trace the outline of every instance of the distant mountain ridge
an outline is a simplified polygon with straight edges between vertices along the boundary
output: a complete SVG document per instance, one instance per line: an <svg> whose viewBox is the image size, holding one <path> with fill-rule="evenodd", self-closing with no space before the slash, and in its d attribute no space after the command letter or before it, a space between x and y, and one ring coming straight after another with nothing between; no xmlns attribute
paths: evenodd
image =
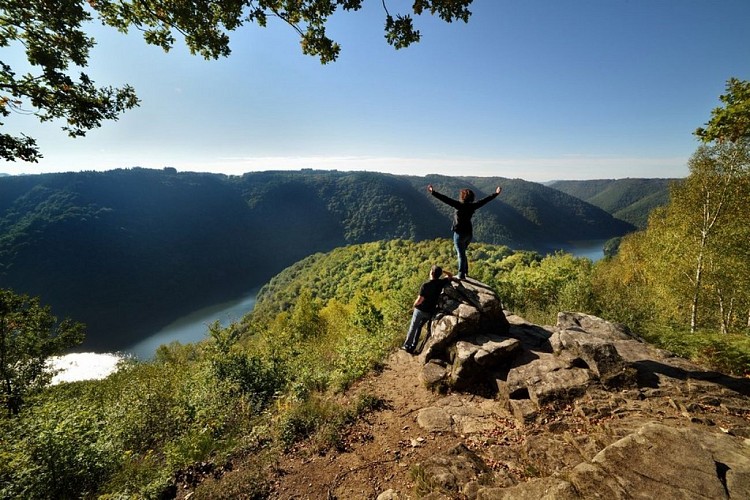
<svg viewBox="0 0 750 500"><path fill-rule="evenodd" d="M451 208L428 195L426 184L454 198L461 187L472 187L481 198L502 184L503 194L474 215L475 240L517 248L545 251L569 240L607 239L632 231L635 227L586 202L537 183L499 178L427 176L400 176L370 172L304 171L257 172L238 176L134 168L109 171L0 177L0 286L40 297L58 315L71 317L90 326L84 349L123 348L188 311L235 297L263 284L281 270L308 255L349 244L392 239L424 240L450 236Z"/></svg>
<svg viewBox="0 0 750 500"><path fill-rule="evenodd" d="M564 180L552 182L546 185L561 191L601 208L616 217L632 224L640 229L646 228L649 215L653 209L667 204L669 200L669 186L680 179L672 178L626 178L624 179L608 179L573 181Z"/></svg>

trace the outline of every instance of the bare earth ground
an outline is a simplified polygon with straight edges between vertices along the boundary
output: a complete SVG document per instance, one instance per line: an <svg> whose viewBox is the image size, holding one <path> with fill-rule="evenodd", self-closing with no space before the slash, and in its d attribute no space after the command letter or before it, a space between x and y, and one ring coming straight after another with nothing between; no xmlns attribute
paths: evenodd
<svg viewBox="0 0 750 500"><path fill-rule="evenodd" d="M285 499L356 499L375 498L386 489L396 489L404 498L415 497L404 495L415 488L410 472L411 466L439 452L445 451L462 441L451 433L427 433L416 424L417 411L435 403L441 396L433 393L417 379L421 366L418 359L400 350L390 356L383 371L366 378L349 391L350 396L364 391L383 399L387 405L385 409L370 413L350 430L347 441L349 449L345 452L328 451L326 455L309 454L303 449L286 456L279 465L278 474L273 486L272 498Z"/></svg>
<svg viewBox="0 0 750 500"><path fill-rule="evenodd" d="M389 357L382 372L369 375L346 393L349 399L364 391L386 401L386 407L368 414L347 431L345 452L330 450L321 455L303 446L281 457L275 468L271 496L275 499L373 499L391 489L399 500L418 498L437 488L426 486L419 466L432 457L443 454L460 444L475 452L491 470L494 486L507 487L536 478L565 473L582 462L589 461L604 448L653 421L674 427L694 427L717 432L728 432L750 438L750 381L739 380L737 386L728 387L711 381L680 377L677 372L660 376L660 387L611 392L591 390L573 404L543 411L535 421L520 424L501 401L463 393L443 395L428 390L418 378L422 365L417 358L398 350ZM430 495L431 499L468 498L459 492ZM447 423L440 429L441 415Z"/></svg>

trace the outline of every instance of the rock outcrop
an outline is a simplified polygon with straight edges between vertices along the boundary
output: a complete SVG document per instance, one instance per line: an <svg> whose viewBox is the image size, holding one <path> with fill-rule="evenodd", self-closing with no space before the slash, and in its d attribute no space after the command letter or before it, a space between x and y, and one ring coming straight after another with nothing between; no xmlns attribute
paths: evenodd
<svg viewBox="0 0 750 500"><path fill-rule="evenodd" d="M469 279L470 280L455 281L446 287L439 303L438 312L430 323L427 337L421 350L420 359L426 363L421 375L424 382L433 387L464 389L484 384L487 378L485 374L493 372L499 366L503 366L510 355L520 344L518 340L508 337L510 325L504 313L501 302L493 290L483 283Z"/></svg>
<svg viewBox="0 0 750 500"><path fill-rule="evenodd" d="M417 412L416 423L427 432L459 434L469 440L471 435L485 435L506 414L516 423L505 425L511 432L469 449L463 445L421 463L425 483L435 486L426 498L517 499L654 498L719 499L750 498L750 381L710 371L645 343L625 327L587 314L561 312L555 326L537 326L504 311L498 297L484 284L469 279L448 287L420 356L422 382L437 391L451 393L444 402ZM475 394L489 401L479 407L462 403L459 394Z"/></svg>

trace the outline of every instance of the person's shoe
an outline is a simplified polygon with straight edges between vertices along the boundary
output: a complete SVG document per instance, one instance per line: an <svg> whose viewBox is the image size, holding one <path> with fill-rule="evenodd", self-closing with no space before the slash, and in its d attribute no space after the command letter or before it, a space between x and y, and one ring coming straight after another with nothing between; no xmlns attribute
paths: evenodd
<svg viewBox="0 0 750 500"><path fill-rule="evenodd" d="M464 273L458 273L457 278L460 280L465 280L466 278L466 274Z"/></svg>

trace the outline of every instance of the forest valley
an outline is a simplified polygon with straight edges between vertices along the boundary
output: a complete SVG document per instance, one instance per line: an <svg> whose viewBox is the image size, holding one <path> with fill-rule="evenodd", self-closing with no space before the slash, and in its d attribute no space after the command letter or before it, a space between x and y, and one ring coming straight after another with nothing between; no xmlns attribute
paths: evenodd
<svg viewBox="0 0 750 500"><path fill-rule="evenodd" d="M347 398L347 390L382 366L403 339L413 299L432 262L450 269L455 257L449 239L383 238L376 241L350 244L307 256L271 278L259 294L254 312L227 328L211 325L205 342L161 346L153 362L126 362L108 379L48 386L50 374L41 369L47 358L81 342L81 325L68 321L58 322L50 309L35 300L5 289L0 296L0 397L5 411L0 420L0 496L7 498L135 498L165 498L191 491L195 498L230 497L240 492L246 499L272 496L274 469L288 452L305 448L315 456L343 447L354 423L389 404L381 395L359 391L356 398ZM746 113L733 122L736 98L750 99L750 83L730 80L724 104L698 136L704 141L690 160L690 176L671 187L668 204L652 211L645 229L623 236L616 254L595 263L560 253L544 257L531 250L513 250L501 243L475 243L470 248L471 276L495 290L505 309L535 324L553 324L559 311L580 311L624 325L651 344L739 379L750 375L750 163L750 131ZM230 481L187 481L186 476L218 476L241 463L241 472ZM535 477L533 467L518 476Z"/></svg>

